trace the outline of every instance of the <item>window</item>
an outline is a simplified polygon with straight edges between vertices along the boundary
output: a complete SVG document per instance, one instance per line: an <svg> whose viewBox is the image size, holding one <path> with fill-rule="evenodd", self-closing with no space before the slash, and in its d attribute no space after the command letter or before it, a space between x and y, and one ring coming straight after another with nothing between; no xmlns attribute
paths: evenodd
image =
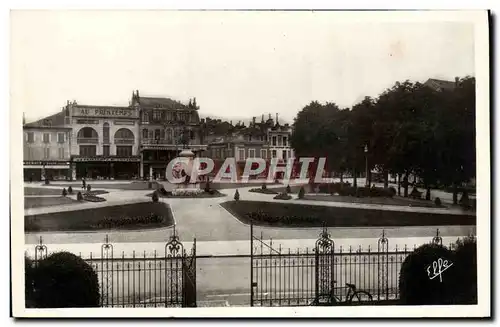
<svg viewBox="0 0 500 327"><path fill-rule="evenodd" d="M283 137L283 146L288 146L287 141L288 141L287 138L288 137Z"/></svg>
<svg viewBox="0 0 500 327"><path fill-rule="evenodd" d="M282 146L282 137L280 134L278 137L278 146Z"/></svg>
<svg viewBox="0 0 500 327"><path fill-rule="evenodd" d="M32 132L28 132L27 135L27 142L30 143L34 143L34 133Z"/></svg>
<svg viewBox="0 0 500 327"><path fill-rule="evenodd" d="M80 147L79 152L80 156L88 156L86 157L92 156L96 156L96 146L94 145L80 145Z"/></svg>
<svg viewBox="0 0 500 327"><path fill-rule="evenodd" d="M44 148L44 159L49 159L50 155L50 148Z"/></svg>
<svg viewBox="0 0 500 327"><path fill-rule="evenodd" d="M255 158L255 149L249 149L249 158Z"/></svg>
<svg viewBox="0 0 500 327"><path fill-rule="evenodd" d="M154 138L155 140L160 139L160 129L155 129L154 134Z"/></svg>
<svg viewBox="0 0 500 327"><path fill-rule="evenodd" d="M163 141L165 138L165 133L166 135L165 130L166 129L162 129L160 132L160 137Z"/></svg>
<svg viewBox="0 0 500 327"><path fill-rule="evenodd" d="M143 129L142 134L143 139L147 139L148 137L148 131L147 129Z"/></svg>
<svg viewBox="0 0 500 327"><path fill-rule="evenodd" d="M277 144L276 140L276 136L273 136L272 139L272 145L275 146L277 145L276 142Z"/></svg>
<svg viewBox="0 0 500 327"><path fill-rule="evenodd" d="M277 156L277 151L276 150L272 150L272 158L276 158Z"/></svg>
<svg viewBox="0 0 500 327"><path fill-rule="evenodd" d="M58 155L59 159L64 159L65 157L65 153L64 148L60 147L59 149L58 147Z"/></svg>
<svg viewBox="0 0 500 327"><path fill-rule="evenodd" d="M48 133L43 133L43 143L50 143L50 134Z"/></svg>
<svg viewBox="0 0 500 327"><path fill-rule="evenodd" d="M283 150L283 160L285 160L286 162L287 158L287 150Z"/></svg>
<svg viewBox="0 0 500 327"><path fill-rule="evenodd" d="M117 156L126 157L132 156L132 146L117 146L116 149L116 154Z"/></svg>
<svg viewBox="0 0 500 327"><path fill-rule="evenodd" d="M232 157L232 149L230 148L228 148L226 152L227 152L227 157L230 157L228 158Z"/></svg>
<svg viewBox="0 0 500 327"><path fill-rule="evenodd" d="M58 133L57 136L58 143L64 143L65 141L65 134L63 133Z"/></svg>
<svg viewBox="0 0 500 327"><path fill-rule="evenodd" d="M240 149L238 150L239 152L239 160L243 160L247 159L245 157L245 149Z"/></svg>
<svg viewBox="0 0 500 327"><path fill-rule="evenodd" d="M155 138L154 137L154 131L153 130L149 130L148 133L148 137L151 139Z"/></svg>
<svg viewBox="0 0 500 327"><path fill-rule="evenodd" d="M190 130L189 134L190 132L190 139L193 140L194 140L195 136L195 134L193 130Z"/></svg>
<svg viewBox="0 0 500 327"><path fill-rule="evenodd" d="M266 159L267 159L267 151L266 149L262 149L260 150L261 154L261 158Z"/></svg>
<svg viewBox="0 0 500 327"><path fill-rule="evenodd" d="M103 145L103 156L110 156L110 146L108 145Z"/></svg>
<svg viewBox="0 0 500 327"><path fill-rule="evenodd" d="M149 122L149 116L147 111L145 111L143 112L143 116L142 118L143 122L147 122L145 123Z"/></svg>
<svg viewBox="0 0 500 327"><path fill-rule="evenodd" d="M109 126L109 122L108 124L107 122L103 124L103 143L107 144L110 143L110 138L109 131L110 127Z"/></svg>

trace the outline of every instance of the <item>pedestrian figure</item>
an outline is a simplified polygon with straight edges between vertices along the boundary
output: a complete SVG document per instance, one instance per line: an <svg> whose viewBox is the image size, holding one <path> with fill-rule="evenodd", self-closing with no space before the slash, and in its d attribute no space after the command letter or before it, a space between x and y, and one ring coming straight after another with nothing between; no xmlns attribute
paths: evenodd
<svg viewBox="0 0 500 327"><path fill-rule="evenodd" d="M82 178L82 189L85 190L86 188L86 183L84 178Z"/></svg>

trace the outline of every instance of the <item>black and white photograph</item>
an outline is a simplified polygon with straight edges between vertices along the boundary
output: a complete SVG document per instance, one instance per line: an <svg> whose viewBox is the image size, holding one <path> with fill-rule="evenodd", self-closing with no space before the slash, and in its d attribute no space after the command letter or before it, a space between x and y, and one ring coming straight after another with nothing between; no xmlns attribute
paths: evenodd
<svg viewBox="0 0 500 327"><path fill-rule="evenodd" d="M230 10L18 10L10 11L10 145L12 304L14 317L332 317L489 317L491 313L490 119L489 42L488 11L426 11Z"/></svg>

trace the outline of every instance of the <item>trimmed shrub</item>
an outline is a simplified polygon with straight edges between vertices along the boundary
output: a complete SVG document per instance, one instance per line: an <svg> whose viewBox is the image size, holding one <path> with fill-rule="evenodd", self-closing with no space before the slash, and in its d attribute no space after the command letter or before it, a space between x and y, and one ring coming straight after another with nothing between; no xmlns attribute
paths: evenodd
<svg viewBox="0 0 500 327"><path fill-rule="evenodd" d="M89 192L91 191L91 185L90 184L88 185L87 186L86 188L88 193Z"/></svg>
<svg viewBox="0 0 500 327"><path fill-rule="evenodd" d="M293 197L288 194L284 192L279 194L274 197L273 198L273 199L282 200L289 200Z"/></svg>
<svg viewBox="0 0 500 327"><path fill-rule="evenodd" d="M240 195L238 189L236 189L234 196L234 200L237 201L239 201L240 197Z"/></svg>
<svg viewBox="0 0 500 327"><path fill-rule="evenodd" d="M34 304L36 308L58 308L99 307L99 287L97 275L91 266L78 256L67 252L60 252L53 254L38 262L33 274L34 296Z"/></svg>
<svg viewBox="0 0 500 327"><path fill-rule="evenodd" d="M278 192L272 189L270 189L264 188L266 189L258 188L252 188L254 189L250 189L249 192L265 194L278 194Z"/></svg>
<svg viewBox="0 0 500 327"><path fill-rule="evenodd" d="M401 303L411 305L424 305L453 304L457 286L455 261L454 253L441 245L431 244L424 244L418 248L412 253L406 257L401 267L399 281L399 290ZM450 268L443 271L445 262L448 266L452 265ZM441 275L437 274L441 271Z"/></svg>
<svg viewBox="0 0 500 327"><path fill-rule="evenodd" d="M69 186L68 189L68 194L73 194L73 190L71 186Z"/></svg>
<svg viewBox="0 0 500 327"><path fill-rule="evenodd" d="M418 191L419 190L415 187L414 187L409 195L410 198L415 198L420 199L422 195L422 192Z"/></svg>
<svg viewBox="0 0 500 327"><path fill-rule="evenodd" d="M434 202L437 207L441 207L442 205L442 203L439 197L436 197L434 201Z"/></svg>
<svg viewBox="0 0 500 327"><path fill-rule="evenodd" d="M44 183L46 184L44 185L49 185L50 184L49 179L46 178Z"/></svg>
<svg viewBox="0 0 500 327"><path fill-rule="evenodd" d="M266 190L267 189L267 185L264 183L263 183L261 188L262 190Z"/></svg>
<svg viewBox="0 0 500 327"><path fill-rule="evenodd" d="M290 185L287 185L286 189L286 193L289 194L291 193L291 189Z"/></svg>
<svg viewBox="0 0 500 327"><path fill-rule="evenodd" d="M63 188L62 195L64 197L68 196L67 195L67 193L66 188Z"/></svg>
<svg viewBox="0 0 500 327"><path fill-rule="evenodd" d="M158 202L159 200L158 192L156 191L154 191L152 197L152 201L154 202Z"/></svg>
<svg viewBox="0 0 500 327"><path fill-rule="evenodd" d="M457 286L456 304L477 304L477 246L475 237L465 237L467 238L457 240L456 246L454 250L455 256L454 268L457 273L457 281L456 288Z"/></svg>
<svg viewBox="0 0 500 327"><path fill-rule="evenodd" d="M84 200L90 202L102 202L107 201L104 198L100 197L90 194L85 194L83 197Z"/></svg>
<svg viewBox="0 0 500 327"><path fill-rule="evenodd" d="M83 201L83 199L84 201L83 196L81 192L78 192L77 195L77 200L79 201Z"/></svg>
<svg viewBox="0 0 500 327"><path fill-rule="evenodd" d="M305 195L305 190L303 186L302 186L299 191L298 196L299 199L303 199Z"/></svg>
<svg viewBox="0 0 500 327"><path fill-rule="evenodd" d="M392 193L392 197L396 195L397 191L396 188L392 187L390 187L389 186L388 191Z"/></svg>
<svg viewBox="0 0 500 327"><path fill-rule="evenodd" d="M34 306L33 291L33 273L34 269L33 266L33 262L29 257L25 256L25 299L26 307L30 308Z"/></svg>
<svg viewBox="0 0 500 327"><path fill-rule="evenodd" d="M470 209L471 205L470 206L470 201L467 190L462 193L461 199L460 197L459 203L465 210Z"/></svg>

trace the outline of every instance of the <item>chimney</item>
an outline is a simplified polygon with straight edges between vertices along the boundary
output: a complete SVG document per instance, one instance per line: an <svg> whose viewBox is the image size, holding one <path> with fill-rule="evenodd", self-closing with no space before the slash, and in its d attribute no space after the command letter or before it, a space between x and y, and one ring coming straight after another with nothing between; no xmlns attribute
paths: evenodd
<svg viewBox="0 0 500 327"><path fill-rule="evenodd" d="M256 123L256 117L252 117L252 122L254 126Z"/></svg>
<svg viewBox="0 0 500 327"><path fill-rule="evenodd" d="M459 83L460 79L459 77L455 77L455 87L457 87Z"/></svg>
<svg viewBox="0 0 500 327"><path fill-rule="evenodd" d="M140 91L136 90L136 96L139 97L139 92Z"/></svg>
<svg viewBox="0 0 500 327"><path fill-rule="evenodd" d="M269 120L273 119L271 118L271 114L269 112L268 116L268 120Z"/></svg>
<svg viewBox="0 0 500 327"><path fill-rule="evenodd" d="M278 122L278 113L276 113L276 125Z"/></svg>
<svg viewBox="0 0 500 327"><path fill-rule="evenodd" d="M261 123L264 123L264 114L262 114Z"/></svg>

